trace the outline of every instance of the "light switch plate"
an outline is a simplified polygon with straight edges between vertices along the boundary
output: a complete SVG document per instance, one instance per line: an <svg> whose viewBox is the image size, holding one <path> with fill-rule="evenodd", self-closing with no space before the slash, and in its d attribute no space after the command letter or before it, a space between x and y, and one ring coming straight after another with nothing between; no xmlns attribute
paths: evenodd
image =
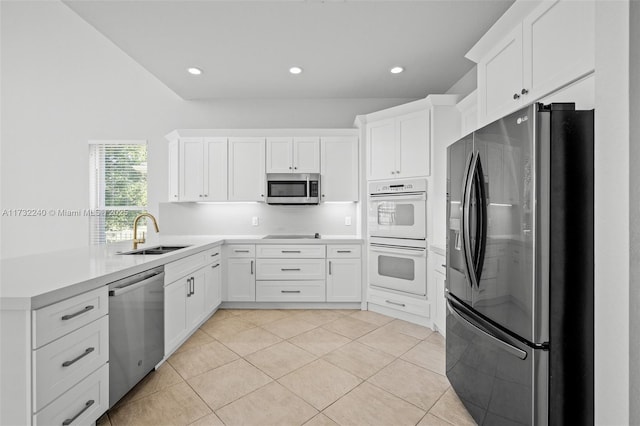
<svg viewBox="0 0 640 426"><path fill-rule="evenodd" d="M345 225L347 226L351 226L352 222L351 220L351 216L345 216Z"/></svg>
<svg viewBox="0 0 640 426"><path fill-rule="evenodd" d="M252 225L255 226L259 226L259 217L255 216L253 217L252 218Z"/></svg>

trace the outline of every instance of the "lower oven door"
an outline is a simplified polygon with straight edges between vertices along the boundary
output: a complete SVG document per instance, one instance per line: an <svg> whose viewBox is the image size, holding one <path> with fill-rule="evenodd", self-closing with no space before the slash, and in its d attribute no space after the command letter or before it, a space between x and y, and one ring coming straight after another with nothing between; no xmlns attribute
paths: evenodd
<svg viewBox="0 0 640 426"><path fill-rule="evenodd" d="M369 253L369 270L370 284L373 286L422 296L426 296L426 273L427 257L425 248L419 248L370 244Z"/></svg>

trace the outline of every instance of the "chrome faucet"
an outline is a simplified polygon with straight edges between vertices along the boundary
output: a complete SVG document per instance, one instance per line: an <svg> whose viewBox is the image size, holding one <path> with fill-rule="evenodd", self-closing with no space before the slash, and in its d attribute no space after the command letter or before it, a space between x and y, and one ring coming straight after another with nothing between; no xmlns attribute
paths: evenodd
<svg viewBox="0 0 640 426"><path fill-rule="evenodd" d="M138 244L145 243L146 239L144 233L143 234L142 238L138 239L137 236L137 231L138 221L143 217L147 217L152 219L156 232L159 232L159 228L155 217L149 213L144 212L140 214L135 217L133 225L133 250L137 249Z"/></svg>

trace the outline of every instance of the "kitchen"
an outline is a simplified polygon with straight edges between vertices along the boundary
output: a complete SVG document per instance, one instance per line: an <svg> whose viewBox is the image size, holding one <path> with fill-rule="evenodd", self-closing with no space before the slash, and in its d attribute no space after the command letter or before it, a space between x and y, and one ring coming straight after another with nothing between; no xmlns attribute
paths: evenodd
<svg viewBox="0 0 640 426"><path fill-rule="evenodd" d="M87 176L86 144L88 139L149 139L149 128L156 136L149 143L149 207L156 205L166 199L167 132L177 129L217 128L222 129L323 128L351 128L355 116L407 103L413 99L356 100L348 99L340 101L275 99L238 99L219 102L183 101L62 3L20 5L2 5L3 33L2 209L37 208L84 209L88 207L87 184L81 177ZM634 207L634 173L622 159L636 159L630 137L637 136L635 124L626 122L637 98L630 95L637 73L633 34L636 28L628 22L637 22L637 6L632 2L596 2L595 83L596 125L596 311L596 424L637 424L637 407L629 403L637 391L637 341L632 337L638 297L629 281L635 259L629 249L629 236L636 225ZM87 246L87 224L82 217L2 218L2 257L7 258ZM365 218L364 212L351 205L338 205L335 224L353 235ZM229 234L212 221L199 221L193 225L203 234ZM250 223L253 216L264 217L266 205L250 206L242 222ZM167 220L160 210L160 228L183 226L177 221ZM222 204L226 218L238 216L239 208ZM352 216L352 229L344 225L344 216ZM619 305L619 297L630 300L631 306ZM167 209L186 210L192 206L176 205ZM203 205L204 216L216 206ZM263 233L290 233L284 228ZM430 93L420 93L409 98L421 98ZM622 206L616 209L598 208L613 205ZM328 234L336 231L306 230ZM160 123L174 123L168 129Z"/></svg>

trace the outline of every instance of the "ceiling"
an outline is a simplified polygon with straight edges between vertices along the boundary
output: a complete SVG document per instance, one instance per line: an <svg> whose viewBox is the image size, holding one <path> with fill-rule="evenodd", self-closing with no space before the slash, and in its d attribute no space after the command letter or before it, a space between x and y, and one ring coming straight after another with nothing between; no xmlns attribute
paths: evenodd
<svg viewBox="0 0 640 426"><path fill-rule="evenodd" d="M431 94L443 93L471 69L473 64L463 56L514 1L507 0L353 1L184 1L104 1L66 0L65 4L176 93L184 99L249 98L418 98ZM199 76L190 75L185 70L193 65L205 71ZM287 70L294 65L303 67L301 75L291 75ZM406 69L402 74L392 74L388 71L398 64Z"/></svg>

